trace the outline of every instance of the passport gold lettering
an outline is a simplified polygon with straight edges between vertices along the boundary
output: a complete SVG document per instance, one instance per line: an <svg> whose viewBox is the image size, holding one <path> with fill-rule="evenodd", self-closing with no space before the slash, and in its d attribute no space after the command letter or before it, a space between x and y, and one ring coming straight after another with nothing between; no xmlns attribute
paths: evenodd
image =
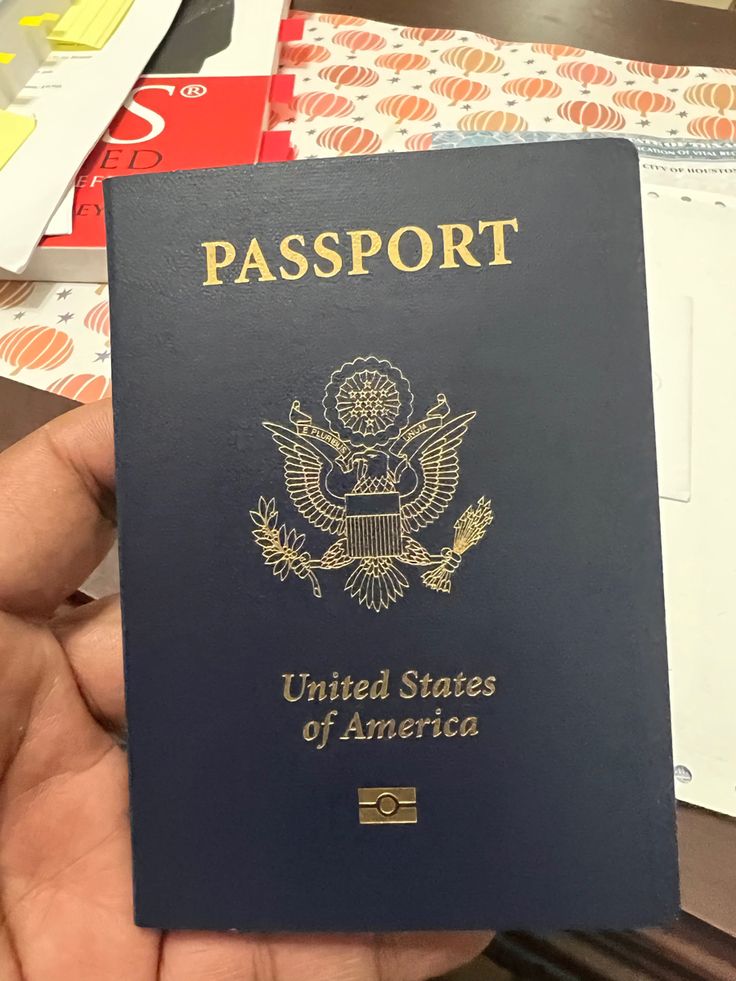
<svg viewBox="0 0 736 981"><path fill-rule="evenodd" d="M406 226L399 229L392 234L388 242L388 256L393 266L401 271L408 272L415 272L425 267L429 262L433 253L433 245L431 237L427 231L417 226ZM418 240L421 251L418 262L412 265L405 263L401 256L400 247L401 238L407 232L412 233Z"/></svg>
<svg viewBox="0 0 736 981"><path fill-rule="evenodd" d="M481 263L473 256L468 247L474 236L474 232L469 225L460 223L442 224L438 226L442 233L443 255L443 261L440 268L458 268L460 264L456 258L456 253L464 263L469 266L480 267ZM456 231L460 233L458 241L454 238Z"/></svg>
<svg viewBox="0 0 736 981"><path fill-rule="evenodd" d="M274 281L276 278L271 271L265 257L257 238L253 238L247 250L240 273L234 281L236 283L247 283L249 280L248 272L257 270L259 274L259 281Z"/></svg>
<svg viewBox="0 0 736 981"><path fill-rule="evenodd" d="M326 260L331 263L331 268L325 269L315 262L313 265L313 271L318 278L330 278L336 275L341 271L343 264L342 256L334 249L329 247L325 244L329 239L336 245L339 241L338 233L333 231L324 231L315 238L314 246L314 250L317 256Z"/></svg>
<svg viewBox="0 0 736 981"><path fill-rule="evenodd" d="M309 264L304 254L295 250L291 245L292 242L296 242L303 246L305 245L305 240L303 235L288 235L282 241L280 247L280 252L284 259L296 265L296 272L291 272L282 265L278 268L282 279L290 280L294 280L302 278L309 268Z"/></svg>
<svg viewBox="0 0 736 981"><path fill-rule="evenodd" d="M318 278L331 278L342 273L348 276L360 276L380 273L382 255L395 270L404 273L416 273L432 265L441 270L471 267L510 265L513 260L510 255L511 233L519 233L518 217L439 224L430 228L410 224L385 232L369 228L321 231L312 238L297 232L286 236L279 242L268 242L255 236L239 244L224 239L202 242L205 271L204 286L298 280L310 274Z"/></svg>
<svg viewBox="0 0 736 981"><path fill-rule="evenodd" d="M393 684L390 669L382 669L375 678L356 678L333 671L330 678L319 679L306 672L283 674L283 697L288 702L383 700L396 693L403 699L438 699L491 697L496 691L496 675L471 675L461 671L454 674L436 675L412 669L404 671ZM339 741L351 741L463 737L479 735L479 715L445 714L442 706L434 706L423 716L373 718L354 710L345 721L337 708L330 708L322 719L307 720L302 727L302 738L320 751L328 744L332 732L339 733Z"/></svg>
<svg viewBox="0 0 736 981"><path fill-rule="evenodd" d="M380 250L382 242L381 237L376 231L368 229L347 232L351 240L352 256L352 267L347 275L360 275L369 274L364 265L364 259L373 256Z"/></svg>

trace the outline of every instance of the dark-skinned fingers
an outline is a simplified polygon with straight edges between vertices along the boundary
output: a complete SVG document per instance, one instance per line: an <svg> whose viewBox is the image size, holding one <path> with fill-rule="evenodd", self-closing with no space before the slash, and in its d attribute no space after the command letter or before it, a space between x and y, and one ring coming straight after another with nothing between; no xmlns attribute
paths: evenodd
<svg viewBox="0 0 736 981"><path fill-rule="evenodd" d="M64 650L80 690L92 714L104 725L119 734L125 730L125 713L120 602L119 595L114 595L87 604L52 620L50 626Z"/></svg>
<svg viewBox="0 0 736 981"><path fill-rule="evenodd" d="M114 452L111 402L106 401L78 408L52 421L0 454L0 608L12 613L44 618L50 616L65 598L73 593L100 562L113 543L115 518L114 499Z"/></svg>

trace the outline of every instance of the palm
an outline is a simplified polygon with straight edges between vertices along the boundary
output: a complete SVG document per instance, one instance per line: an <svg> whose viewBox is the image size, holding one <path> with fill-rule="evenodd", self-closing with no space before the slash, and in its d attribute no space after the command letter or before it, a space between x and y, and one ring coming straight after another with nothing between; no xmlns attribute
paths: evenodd
<svg viewBox="0 0 736 981"><path fill-rule="evenodd" d="M294 979L358 981L420 979L445 971L478 951L489 939L484 934L358 935L329 937L170 933L141 929L133 925L126 755L113 734L124 726L119 608L116 600L102 600L65 617L48 620L60 601L75 589L109 547L114 524L105 517L113 477L110 409L104 404L74 412L10 450L0 460L0 612L0 721L0 976L5 981L284 981Z"/></svg>

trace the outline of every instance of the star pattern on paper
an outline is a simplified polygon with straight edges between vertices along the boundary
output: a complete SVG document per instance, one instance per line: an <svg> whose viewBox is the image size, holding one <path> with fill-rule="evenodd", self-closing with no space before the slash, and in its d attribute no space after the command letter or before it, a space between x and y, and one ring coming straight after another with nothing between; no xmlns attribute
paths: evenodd
<svg viewBox="0 0 736 981"><path fill-rule="evenodd" d="M354 116L356 117L352 117L352 121L358 123L356 122L360 122L364 121L364 117L360 116ZM313 130L312 133L314 132Z"/></svg>
<svg viewBox="0 0 736 981"><path fill-rule="evenodd" d="M679 111L678 116L683 119L688 117L688 111L684 110L680 112Z"/></svg>
<svg viewBox="0 0 736 981"><path fill-rule="evenodd" d="M20 320L24 315L25 317L25 311L18 311L13 317L14 320Z"/></svg>
<svg viewBox="0 0 736 981"><path fill-rule="evenodd" d="M64 288L56 293L57 299L62 300L68 298L72 292L72 288Z"/></svg>
<svg viewBox="0 0 736 981"><path fill-rule="evenodd" d="M362 101L368 98L368 95L364 93L364 94L359 95L355 98L359 101Z"/></svg>
<svg viewBox="0 0 736 981"><path fill-rule="evenodd" d="M472 108L471 104L467 103L466 103L462 105L462 108L467 111L471 109Z"/></svg>
<svg viewBox="0 0 736 981"><path fill-rule="evenodd" d="M651 124L650 120L646 119L642 119L638 121L637 125L641 126L643 128L650 126Z"/></svg>
<svg viewBox="0 0 736 981"><path fill-rule="evenodd" d="M74 314L70 312L66 313L58 316L58 323L66 323L70 321L70 320L74 318Z"/></svg>
<svg viewBox="0 0 736 981"><path fill-rule="evenodd" d="M543 69L542 70L538 70L537 73L539 76L543 76L547 74L548 74L547 70Z"/></svg>
<svg viewBox="0 0 736 981"><path fill-rule="evenodd" d="M100 362L105 362L110 358L111 354L110 349L97 353L95 357L95 363Z"/></svg>
<svg viewBox="0 0 736 981"><path fill-rule="evenodd" d="M550 123L552 121L552 117L548 116L545 116L544 118L544 122L546 123Z"/></svg>
<svg viewBox="0 0 736 981"><path fill-rule="evenodd" d="M401 80L399 76L395 76L387 80L391 83L397 83Z"/></svg>
<svg viewBox="0 0 736 981"><path fill-rule="evenodd" d="M671 129L669 130L668 131L668 135L673 136L677 136L679 131L676 129Z"/></svg>
<svg viewBox="0 0 736 981"><path fill-rule="evenodd" d="M307 131L307 135L313 136L317 132L316 129L311 129Z"/></svg>
<svg viewBox="0 0 736 981"><path fill-rule="evenodd" d="M696 77L701 79L705 79L708 77L707 73L703 72L699 73L698 73Z"/></svg>
<svg viewBox="0 0 736 981"><path fill-rule="evenodd" d="M506 106L512 107L516 105L518 100L508 100L506 104L508 105Z"/></svg>
<svg viewBox="0 0 736 981"><path fill-rule="evenodd" d="M535 63L535 59L532 58L525 61L525 64L530 65Z"/></svg>

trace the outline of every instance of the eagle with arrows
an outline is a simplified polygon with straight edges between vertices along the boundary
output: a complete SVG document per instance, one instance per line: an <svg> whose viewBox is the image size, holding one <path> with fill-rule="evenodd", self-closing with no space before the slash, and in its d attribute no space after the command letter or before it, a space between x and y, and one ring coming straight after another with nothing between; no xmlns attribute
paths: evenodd
<svg viewBox="0 0 736 981"><path fill-rule="evenodd" d="M315 597L323 595L316 572L351 568L344 589L369 610L381 613L403 596L410 584L402 566L425 567L421 580L430 589L448 594L463 553L482 539L494 516L489 499L482 497L455 521L453 545L433 555L415 535L438 519L451 505L460 477L460 450L475 411L453 415L443 392L421 420L410 424L414 399L409 383L401 371L389 362L372 356L357 358L332 373L322 402L327 428L315 422L296 399L291 406L288 425L269 421L264 422L283 458L284 478L290 500L303 518L336 540L317 558L304 548L305 536L280 524L275 499L262 497L251 515L254 525L253 534L272 573L284 581L290 574L310 582Z"/></svg>

